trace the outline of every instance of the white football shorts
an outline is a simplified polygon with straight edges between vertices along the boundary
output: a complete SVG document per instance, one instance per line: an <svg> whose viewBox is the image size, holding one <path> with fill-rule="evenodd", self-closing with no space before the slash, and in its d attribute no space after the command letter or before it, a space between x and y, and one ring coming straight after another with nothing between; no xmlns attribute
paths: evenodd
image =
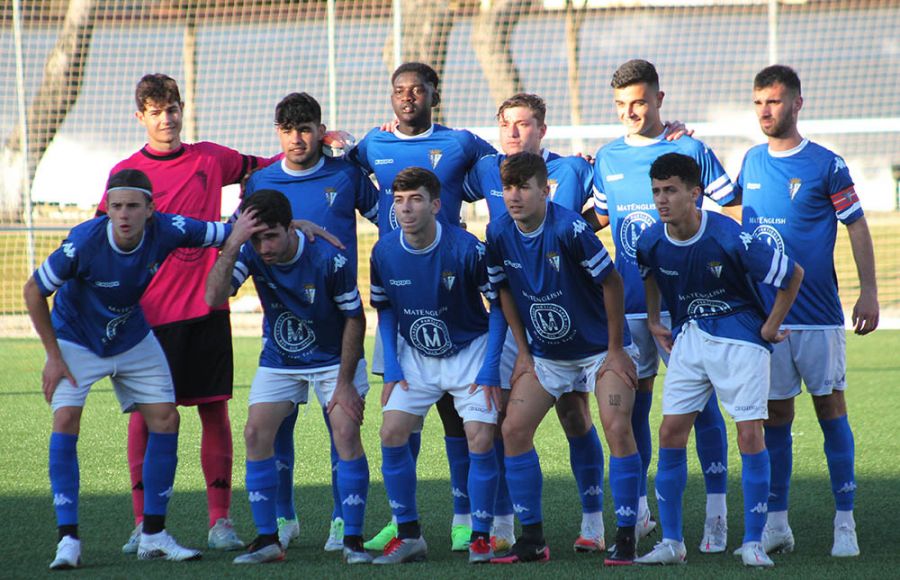
<svg viewBox="0 0 900 580"><path fill-rule="evenodd" d="M538 379L544 390L557 400L564 394L571 392L582 392L593 393L596 386L596 375L606 358L607 351L602 352L585 358L572 360L554 360L534 357L535 371ZM637 347L632 343L625 347L625 351L636 364L639 355Z"/></svg>
<svg viewBox="0 0 900 580"><path fill-rule="evenodd" d="M296 404L308 404L310 386L313 389L321 406L326 407L333 396L337 383L339 365L312 369L289 369L266 367L259 367L251 385L248 401L249 405L260 403L274 403L290 401ZM352 382L361 397L365 397L369 389L365 360L360 359Z"/></svg>
<svg viewBox="0 0 900 580"><path fill-rule="evenodd" d="M627 319L627 321L632 338L639 351L639 356L637 364L637 375L639 379L652 377L658 374L660 357L667 366L668 364L669 354L663 349L650 332L646 318ZM661 313L660 321L666 328L671 328L671 316L667 313Z"/></svg>
<svg viewBox="0 0 900 580"><path fill-rule="evenodd" d="M844 328L830 328L828 329L793 329L785 340L775 345L771 361L771 386L769 398L775 400L791 399L801 393L801 380L806 386L807 391L814 396L830 395L834 390L846 390L846 332Z"/></svg>

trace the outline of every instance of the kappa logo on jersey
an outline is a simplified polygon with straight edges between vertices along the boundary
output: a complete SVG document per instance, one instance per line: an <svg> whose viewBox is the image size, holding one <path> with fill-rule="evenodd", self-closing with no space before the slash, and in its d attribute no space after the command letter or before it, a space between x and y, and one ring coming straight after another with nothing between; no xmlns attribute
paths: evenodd
<svg viewBox="0 0 900 580"><path fill-rule="evenodd" d="M701 318L721 315L731 311L731 307L727 302L710 299L699 298L693 300L687 307L688 316L691 318Z"/></svg>
<svg viewBox="0 0 900 580"><path fill-rule="evenodd" d="M760 183L752 182L748 182L746 186L747 190L757 190L761 189L761 185Z"/></svg>
<svg viewBox="0 0 900 580"><path fill-rule="evenodd" d="M94 281L94 285L101 288L115 288L120 286L120 281Z"/></svg>
<svg viewBox="0 0 900 580"><path fill-rule="evenodd" d="M635 516L638 514L629 506L619 506L615 511L616 514L621 517L628 517Z"/></svg>
<svg viewBox="0 0 900 580"><path fill-rule="evenodd" d="M720 278L722 273L723 267L722 263L717 261L712 261L707 263L707 268L716 278Z"/></svg>
<svg viewBox="0 0 900 580"><path fill-rule="evenodd" d="M170 486L170 487L163 491L158 494L158 497L163 497L169 499L173 496L174 492L174 490L173 486Z"/></svg>
<svg viewBox="0 0 900 580"><path fill-rule="evenodd" d="M571 321L569 316L565 309L558 305L550 303L533 303L530 308L530 317L536 333L543 339L547 341L553 341L558 340L564 337L568 334L571 327Z"/></svg>
<svg viewBox="0 0 900 580"><path fill-rule="evenodd" d="M429 356L439 356L449 351L452 347L449 330L444 322L440 320L429 316L425 316L418 319L412 324L409 331L410 335L410 340L415 348Z"/></svg>
<svg viewBox="0 0 900 580"><path fill-rule="evenodd" d="M412 286L412 281L408 279L399 279L401 280L393 279L389 279L389 284L393 286L401 287L406 286Z"/></svg>
<svg viewBox="0 0 900 580"><path fill-rule="evenodd" d="M573 225L574 237L576 237L584 231L586 230L587 226L587 222L579 220L574 222L573 221Z"/></svg>
<svg viewBox="0 0 900 580"><path fill-rule="evenodd" d="M721 474L727 472L727 467L721 462L713 462L703 473L710 474Z"/></svg>
<svg viewBox="0 0 900 580"><path fill-rule="evenodd" d="M759 502L750 510L753 513L766 514L768 510L767 503Z"/></svg>
<svg viewBox="0 0 900 580"><path fill-rule="evenodd" d="M441 276L443 286L448 290L446 291L451 291L454 285L456 278L455 273L450 271L444 271Z"/></svg>
<svg viewBox="0 0 900 580"><path fill-rule="evenodd" d="M70 259L74 258L76 252L74 244L70 242L62 244L62 250L66 257Z"/></svg>
<svg viewBox="0 0 900 580"><path fill-rule="evenodd" d="M337 272L347 263L348 259L344 256L339 254L334 257L333 261L334 267L334 272Z"/></svg>
<svg viewBox="0 0 900 580"><path fill-rule="evenodd" d="M304 284L304 294L308 303L313 304L315 299L316 289L314 284Z"/></svg>
<svg viewBox="0 0 900 580"><path fill-rule="evenodd" d="M509 261L511 260L504 259L504 266L507 266L516 269L522 269L522 267L521 263L515 262Z"/></svg>
<svg viewBox="0 0 900 580"><path fill-rule="evenodd" d="M489 195L495 197L501 197L503 196L503 192L504 191L500 190L491 189L490 191L489 189Z"/></svg>
<svg viewBox="0 0 900 580"><path fill-rule="evenodd" d="M375 159L373 164L377 166L382 165L387 165L392 164L394 163L394 159L390 158L385 158L387 159Z"/></svg>
<svg viewBox="0 0 900 580"><path fill-rule="evenodd" d="M451 495L456 498L468 498L469 496L460 489L456 487L454 487L453 489L452 487Z"/></svg>
<svg viewBox="0 0 900 580"><path fill-rule="evenodd" d="M554 251L549 251L546 256L548 261L557 273L560 271L560 257L558 253Z"/></svg>
<svg viewBox="0 0 900 580"><path fill-rule="evenodd" d="M851 493L857 489L857 485L852 481L846 482L837 490L837 493Z"/></svg>
<svg viewBox="0 0 900 580"><path fill-rule="evenodd" d="M775 227L768 225L761 225L756 227L751 236L764 242L769 246L774 248L783 254L785 248L785 243L780 233ZM749 249L750 240L745 238L747 232L741 233L741 238L745 245L745 249Z"/></svg>
<svg viewBox="0 0 900 580"><path fill-rule="evenodd" d="M583 496L599 496L602 494L602 490L600 486L594 485L595 486L590 486L584 491Z"/></svg>
<svg viewBox="0 0 900 580"><path fill-rule="evenodd" d="M341 504L351 506L364 505L366 502L362 499L360 495L356 494L349 494L342 502Z"/></svg>
<svg viewBox="0 0 900 580"><path fill-rule="evenodd" d="M624 174L620 173L618 174L613 174L605 176L605 181L610 182L615 182L624 179Z"/></svg>
<svg viewBox="0 0 900 580"><path fill-rule="evenodd" d="M626 255L633 259L636 257L637 247L638 240L643 232L651 227L656 221L651 215L645 212L638 211L630 214L623 220L619 232L619 236L620 244Z"/></svg>
<svg viewBox="0 0 900 580"><path fill-rule="evenodd" d="M270 499L265 495L258 491L252 491L248 493L248 498L251 503L256 503L262 501L267 501Z"/></svg>
<svg viewBox="0 0 900 580"><path fill-rule="evenodd" d="M74 503L73 500L68 497L65 494L60 493L54 494L53 499L53 506L61 506Z"/></svg>
<svg viewBox="0 0 900 580"><path fill-rule="evenodd" d="M173 215L171 222L172 226L179 230L183 234L187 233L186 232L185 228L186 224L186 220L183 216L179 215Z"/></svg>
<svg viewBox="0 0 900 580"><path fill-rule="evenodd" d="M800 178L792 178L789 182L789 193L792 201L796 195L801 187L802 184Z"/></svg>
<svg viewBox="0 0 900 580"><path fill-rule="evenodd" d="M679 276L679 275L678 271L665 269L665 268L660 267L659 270L662 274L673 277Z"/></svg>
<svg viewBox="0 0 900 580"><path fill-rule="evenodd" d="M152 262L152 263L148 265L148 270L151 276L155 275L158 271L160 266L160 262Z"/></svg>
<svg viewBox="0 0 900 580"><path fill-rule="evenodd" d="M549 192L549 196L551 200L553 200L557 191L559 185L557 179L548 179Z"/></svg>
<svg viewBox="0 0 900 580"><path fill-rule="evenodd" d="M335 188L327 187L324 192L325 198L330 208L332 206L338 194L337 190Z"/></svg>
<svg viewBox="0 0 900 580"><path fill-rule="evenodd" d="M305 321L300 319L290 312L283 312L276 320L273 326L272 335L276 343L281 350L288 353L296 353L306 350L315 340L315 334L309 324Z"/></svg>
<svg viewBox="0 0 900 580"><path fill-rule="evenodd" d="M429 152L429 158L433 169L435 169L442 158L443 154L441 149L431 149Z"/></svg>
<svg viewBox="0 0 900 580"><path fill-rule="evenodd" d="M839 156L835 156L835 167L832 173L837 173L843 169L847 169L847 166L844 160Z"/></svg>
<svg viewBox="0 0 900 580"><path fill-rule="evenodd" d="M520 504L514 504L513 507L515 514L519 514L532 511L530 509Z"/></svg>

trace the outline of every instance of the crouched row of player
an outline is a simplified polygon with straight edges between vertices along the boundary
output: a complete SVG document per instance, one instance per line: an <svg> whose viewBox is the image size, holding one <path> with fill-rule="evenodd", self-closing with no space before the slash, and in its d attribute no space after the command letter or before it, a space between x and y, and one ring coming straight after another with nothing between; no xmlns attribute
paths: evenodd
<svg viewBox="0 0 900 580"><path fill-rule="evenodd" d="M685 550L680 530L680 497L686 480L684 446L697 411L722 423L709 383L739 424L739 445L744 456L745 548L741 557L749 565L770 565L765 548L781 547L765 537L769 461L760 422L766 417L769 340L774 342L803 274L781 251L739 234L739 225L696 209L700 191L724 204L732 186L718 165L686 139L688 155L659 156L658 79L638 60L623 65L613 79L617 105L632 142L620 140L601 150L593 172L600 223L613 221L619 258L615 267L585 221L562 206L581 209L585 162L569 162L539 149L544 129L542 102L529 94L504 102L498 115L505 156L481 156L483 143L430 123L430 108L436 103L437 76L421 64L399 69L392 79L397 134L371 134L351 152L350 158L375 174L386 195L371 197L364 179L319 155L320 114L308 95L290 95L275 110L284 159L252 177L244 209L209 276L206 298L211 306L222 302L246 277L253 274L266 314L264 354L252 388L247 429L247 488L259 537L237 562L260 562L282 559L284 547L298 529L288 516L280 527L274 497L284 497L278 442L311 384L325 409L336 451L336 520L346 527L339 547L351 563L369 562L361 530L369 471L359 438L366 369L361 361L363 325L354 267L356 234L342 236L348 257L323 244L308 244L290 228L290 218L315 217L334 232L332 207L377 214L383 235L372 254L372 304L379 309L379 334L384 350L382 468L395 521L388 529L394 536L376 562L386 564L423 558L426 548L415 507L415 455L420 417L449 391L464 425L463 453L470 468L454 481L471 561L542 561L550 556L541 529L539 464L532 435L543 416L568 400L576 416L586 408L585 393L596 392L610 450L610 478L618 527L609 565L634 561L636 540L655 525L645 504L649 433L640 433L648 410L656 359L654 337L668 349L672 337L660 322L660 293L673 317L676 342L665 397L657 489L664 540L639 563L684 562ZM172 451L172 406L163 400L161 425L154 413L156 400L120 398L136 403L150 427L139 556L187 559L199 554L179 547L162 530L167 480L157 462ZM71 464L80 405L54 401L51 477L62 537L55 565L74 565L77 543L77 467ZM589 417L568 438L585 518L575 549L603 549L602 456ZM69 241L36 274L28 309L41 312L38 289L44 294L99 265L94 251L88 267L74 229ZM120 251L148 250L129 218L152 189L140 176L129 193L137 198L112 205L128 188L110 187L108 242ZM107 343L138 317L132 304L109 302L122 283L112 271L90 278L81 294L108 293L95 301L100 311L119 313L106 322ZM649 197L647 169L653 167L652 195L662 222L640 233L647 223L612 212L620 186L629 183L640 199ZM466 170L465 197L489 199L488 249L458 228L461 176ZM707 529L701 551L724 551L724 484L714 490L708 479ZM52 395L68 354L55 349L45 319L34 317L48 351L45 391ZM726 470L724 427L715 426L710 447L719 449L705 475ZM852 208L852 182L829 200L842 220L859 210ZM521 519L522 535L505 557L494 558L493 546L512 541L512 511ZM634 318L644 308L640 353L632 346L624 315ZM767 301L768 318L745 274L778 289ZM635 307L635 280L638 263L648 277L648 302ZM622 170L617 149L651 156ZM184 233L188 219L171 217L174 229ZM331 175L325 195L308 193ZM779 77L771 86L792 90L790 79ZM495 543L490 542L491 517L497 514ZM482 306L479 291L492 302L491 315ZM514 384L509 402L497 388ZM161 258L142 264L152 274ZM764 132L769 118L785 115L759 115ZM507 411L497 430L498 407Z"/></svg>

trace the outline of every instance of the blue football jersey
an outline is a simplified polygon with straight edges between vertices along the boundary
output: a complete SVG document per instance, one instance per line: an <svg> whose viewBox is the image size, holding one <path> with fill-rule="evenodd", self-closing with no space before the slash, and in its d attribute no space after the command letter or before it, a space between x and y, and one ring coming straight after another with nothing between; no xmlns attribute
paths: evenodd
<svg viewBox="0 0 900 580"><path fill-rule="evenodd" d="M783 324L790 328L820 328L843 327L844 319L839 297L833 257L838 220L848 225L864 216L848 169L842 157L815 143L805 140L794 149L782 152L770 152L764 143L750 149L744 159L737 184L743 195L743 229L793 257L805 269L805 276L797 297ZM771 305L774 298L773 290L762 288L762 295L767 305Z"/></svg>
<svg viewBox="0 0 900 580"><path fill-rule="evenodd" d="M178 247L217 247L222 245L231 231L231 224L200 221L178 215L155 212L146 224L143 238L137 247L127 252L120 250L113 241L112 223L108 216L98 217L74 227L63 242L33 274L42 295L48 296L56 292L52 312L52 322L58 338L84 346L99 356L108 357L121 353L137 345L151 331L138 302L165 258Z"/></svg>
<svg viewBox="0 0 900 580"><path fill-rule="evenodd" d="M573 360L595 355L607 350L608 340L607 321L601 284L614 269L612 259L587 223L579 214L549 202L544 223L536 230L527 234L521 232L513 219L507 213L491 221L487 227L488 278L494 287L508 287L513 297L520 317L526 329L533 356L557 360ZM625 325L624 346L632 343Z"/></svg>
<svg viewBox="0 0 900 580"><path fill-rule="evenodd" d="M243 245L233 270L231 283L234 293L251 275L264 310L263 344L258 364L263 367L291 369L310 369L339 365L345 318L362 315L362 306L354 271L345 255L329 244L307 244L304 235L298 232L300 240L296 254L288 263L267 265L248 242Z"/></svg>
<svg viewBox="0 0 900 580"><path fill-rule="evenodd" d="M438 223L436 240L426 248L419 250L409 247L399 229L382 236L373 249L371 259L371 305L377 309L391 308L396 314L399 335L412 347L424 355L432 357L450 357L466 347L471 341L488 332L488 317L481 295L493 301L496 296L488 283L484 245L471 234L457 227Z"/></svg>
<svg viewBox="0 0 900 580"><path fill-rule="evenodd" d="M542 155L547 166L550 191L549 198L555 203L580 214L585 204L593 195L593 170L587 161L578 157L564 157L543 148ZM507 212L503 199L503 189L500 174L500 167L507 155L497 154L484 157L478 161L465 178L464 187L467 201L487 200L490 219L494 219Z"/></svg>
<svg viewBox="0 0 900 580"><path fill-rule="evenodd" d="M294 219L304 219L319 225L339 238L346 248L345 252L355 270L357 262L357 228L356 211L373 223L377 223L378 204L378 192L369 178L355 165L341 159L323 156L317 165L308 170L294 171L285 167L284 162L276 163L254 173L247 183L244 196L251 196L256 190L273 189L284 193L291 203Z"/></svg>
<svg viewBox="0 0 900 580"><path fill-rule="evenodd" d="M642 276L653 275L665 300L670 307L673 339L688 320L696 320L700 329L715 337L757 344L771 350L771 345L761 337L760 330L768 314L757 291L756 283L776 290L788 287L794 271L794 263L787 255L741 231L741 226L729 217L702 210L701 226L690 240L675 240L668 236L664 223L658 222L645 231L638 241L637 258Z"/></svg>
<svg viewBox="0 0 900 580"><path fill-rule="evenodd" d="M383 235L398 227L393 207L392 183L397 174L402 170L412 166L425 168L434 172L441 184L441 208L438 219L444 223L456 226L460 225L460 211L464 196L462 184L466 174L482 156L497 153L492 146L469 131L451 129L435 123L428 131L412 137L396 132L386 132L376 128L370 131L347 155L347 159L357 164L370 173L374 173L381 193L378 214L379 233Z"/></svg>
<svg viewBox="0 0 900 580"><path fill-rule="evenodd" d="M703 194L722 206L735 199L734 186L714 154L703 142L685 136L675 141L668 141L662 136L648 144L637 144L626 137L616 139L598 150L594 164L595 210L600 215L609 216L616 253L615 265L623 277L627 318L646 318L646 306L642 282L637 268L636 257L637 241L641 233L658 221L659 216L653 202L649 173L652 163L663 154L674 152L692 157L700 165Z"/></svg>

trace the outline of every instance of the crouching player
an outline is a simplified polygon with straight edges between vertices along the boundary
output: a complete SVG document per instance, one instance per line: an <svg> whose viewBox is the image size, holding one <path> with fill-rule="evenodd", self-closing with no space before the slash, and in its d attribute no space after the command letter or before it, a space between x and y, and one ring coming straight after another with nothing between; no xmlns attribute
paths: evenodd
<svg viewBox="0 0 900 580"><path fill-rule="evenodd" d="M610 480L618 527L615 547L605 560L607 565L631 565L635 555L635 533L641 465L630 422L636 384L635 349L625 324L623 285L610 257L585 220L576 213L548 201L549 190L547 169L542 156L528 151L509 155L500 167L504 200L508 213L491 221L487 231L490 282L499 286L503 310L519 349L511 380L512 388L502 428L507 481L514 508L523 525L522 534L507 557L494 559L498 564L550 559L542 528L542 475L533 435L545 415L564 393L594 390L600 407L600 418L611 451Z"/></svg>
<svg viewBox="0 0 900 580"><path fill-rule="evenodd" d="M369 470L360 435L365 395L368 387L363 348L365 321L353 269L345 256L329 244L312 244L290 227L293 209L285 196L276 190L260 190L244 201L231 239L224 246L207 280L206 301L211 307L222 303L252 276L264 310L264 341L259 366L250 389L248 418L244 433L247 449L246 482L251 511L259 534L246 553L233 560L237 564L252 564L283 560L284 551L278 540L276 501L278 478L274 448L275 435L283 419L292 413L297 404L306 402L311 387L330 420L339 457L337 477L345 522L343 555L348 564L370 563L372 559L362 548L362 531L369 481Z"/></svg>
<svg viewBox="0 0 900 580"><path fill-rule="evenodd" d="M469 562L488 562L493 555L489 539L498 478L497 463L493 445L499 395L499 359L507 326L488 282L483 246L475 237L456 226L436 221L440 208L440 182L432 172L415 166L399 172L392 183L394 213L400 228L382 236L371 253L371 303L378 311L385 363L382 428L382 470L390 505L398 526L398 536L390 541L374 564L396 564L425 559L428 549L420 530L416 501L416 468L407 440L432 405L449 392L463 422L468 445L470 465L468 483L472 512L472 529L469 547ZM492 302L490 318L485 310L481 294Z"/></svg>
<svg viewBox="0 0 900 580"><path fill-rule="evenodd" d="M727 217L697 209L696 202L701 192L699 165L690 157L673 152L659 157L650 168L653 200L661 218L638 239L637 261L645 283L649 326L654 337L671 353L664 388L656 490L664 538L652 551L636 560L641 564L685 564L686 557L682 528L682 500L687 478L686 443L694 421L714 392L737 424L738 445L741 452L745 526L742 555L745 566L773 567L760 542L766 517L770 478L769 459L762 428L767 412L772 343L782 342L789 331L778 331L794 300L803 278L803 268L776 249L740 231L740 226ZM767 316L753 281L778 288L777 296ZM660 297L666 300L672 314L672 331L660 324Z"/></svg>
<svg viewBox="0 0 900 580"><path fill-rule="evenodd" d="M201 552L179 546L165 530L165 516L175 477L179 421L171 375L166 359L144 316L139 300L164 259L179 247L205 247L222 245L232 226L154 212L151 182L143 172L127 168L112 175L107 184L108 214L85 222L72 229L60 248L50 255L27 282L23 291L29 315L48 355L42 377L43 394L53 409L53 424L49 447L49 473L60 539L51 569L75 568L81 564L81 545L78 532L79 471L77 445L82 411L91 385L109 375L123 412L140 412L150 429L143 467L143 478L146 497L143 513L144 523L137 553L140 559L164 558L177 561L198 559ZM52 316L46 298L56 292Z"/></svg>

